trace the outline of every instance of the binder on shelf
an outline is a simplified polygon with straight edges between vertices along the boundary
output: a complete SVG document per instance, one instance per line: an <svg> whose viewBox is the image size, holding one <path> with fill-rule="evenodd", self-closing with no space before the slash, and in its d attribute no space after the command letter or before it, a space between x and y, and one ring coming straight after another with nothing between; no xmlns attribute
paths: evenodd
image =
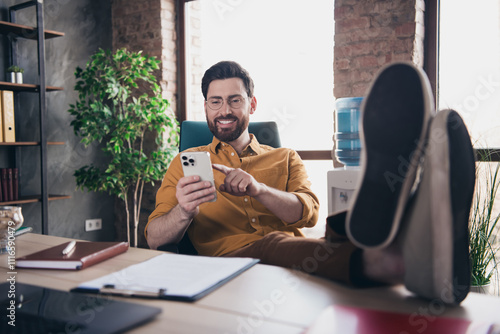
<svg viewBox="0 0 500 334"><path fill-rule="evenodd" d="M14 107L14 96L13 91L4 90L0 92L1 98L2 111L3 135L3 142L15 142L15 130Z"/></svg>
<svg viewBox="0 0 500 334"><path fill-rule="evenodd" d="M4 201L3 196L3 190L1 178L1 173L0 175L0 202L3 202Z"/></svg>

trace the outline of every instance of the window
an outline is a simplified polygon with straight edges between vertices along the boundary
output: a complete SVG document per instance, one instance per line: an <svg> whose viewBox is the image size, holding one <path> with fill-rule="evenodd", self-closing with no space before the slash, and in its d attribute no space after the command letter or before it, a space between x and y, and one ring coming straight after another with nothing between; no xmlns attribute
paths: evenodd
<svg viewBox="0 0 500 334"><path fill-rule="evenodd" d="M440 0L439 88L438 101L438 108L453 108L461 114L469 130L475 148L500 147L500 19L499 2L495 0L481 0L472 2L464 0Z"/></svg>
<svg viewBox="0 0 500 334"><path fill-rule="evenodd" d="M200 88L202 74L207 68L221 60L234 60L248 70L255 83L255 93L258 103L256 113L251 117L251 121L274 120L278 124L282 145L297 150L331 150L333 146L333 115L334 111L333 80L334 0L326 0L307 2L294 2L282 0L223 1L219 0L190 1L186 6L187 20L186 42L187 54L186 64L187 70L187 119L204 120L203 101ZM320 200L321 211L317 229L313 233L321 234L327 213L326 172L334 167L331 160L313 161L307 160L305 163L315 192Z"/></svg>

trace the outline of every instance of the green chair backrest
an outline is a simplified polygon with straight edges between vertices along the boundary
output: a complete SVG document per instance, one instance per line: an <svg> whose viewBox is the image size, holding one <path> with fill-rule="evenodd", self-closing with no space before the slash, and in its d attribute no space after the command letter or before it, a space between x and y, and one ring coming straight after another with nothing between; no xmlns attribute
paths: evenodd
<svg viewBox="0 0 500 334"><path fill-rule="evenodd" d="M210 131L206 122L204 121L184 121L181 123L179 152L181 152L189 148L207 145L212 142L213 135ZM275 121L263 121L259 122L249 122L249 132L254 134L259 142L259 143L276 148L281 147L281 143L277 125Z"/></svg>

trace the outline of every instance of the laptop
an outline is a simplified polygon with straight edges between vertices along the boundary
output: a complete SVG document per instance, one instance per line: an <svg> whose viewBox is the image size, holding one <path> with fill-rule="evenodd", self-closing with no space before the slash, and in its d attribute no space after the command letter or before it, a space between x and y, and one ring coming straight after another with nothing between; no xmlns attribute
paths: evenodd
<svg viewBox="0 0 500 334"><path fill-rule="evenodd" d="M46 288L20 283L11 284L7 282L0 285L0 308L5 315L0 323L0 333L116 333L125 331L150 321L161 312L160 308L153 307L132 303L114 300L106 296L75 293Z"/></svg>

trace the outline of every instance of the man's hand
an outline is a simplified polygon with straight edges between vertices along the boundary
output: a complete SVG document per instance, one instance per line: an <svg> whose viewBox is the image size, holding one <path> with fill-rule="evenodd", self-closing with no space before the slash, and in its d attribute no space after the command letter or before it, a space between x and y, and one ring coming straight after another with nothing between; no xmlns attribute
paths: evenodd
<svg viewBox="0 0 500 334"><path fill-rule="evenodd" d="M237 196L248 196L255 197L259 195L263 190L266 186L256 181L253 176L244 171L240 169L231 168L223 165L217 164L212 164L213 168L221 172L226 175L224 182L219 188L220 191L226 192L232 195Z"/></svg>
<svg viewBox="0 0 500 334"><path fill-rule="evenodd" d="M298 221L302 216L303 205L298 198L294 194L272 188L262 183L257 182L252 175L240 169L230 168L226 166L218 164L212 164L213 168L221 172L226 175L224 182L220 187L219 190L235 196L249 196L256 199L278 217L287 223L293 223Z"/></svg>
<svg viewBox="0 0 500 334"><path fill-rule="evenodd" d="M214 199L216 190L214 186L209 181L200 181L200 176L189 176L187 177L182 177L178 182L176 189L176 196L179 206L184 214L186 219L191 219L199 213L199 205Z"/></svg>

